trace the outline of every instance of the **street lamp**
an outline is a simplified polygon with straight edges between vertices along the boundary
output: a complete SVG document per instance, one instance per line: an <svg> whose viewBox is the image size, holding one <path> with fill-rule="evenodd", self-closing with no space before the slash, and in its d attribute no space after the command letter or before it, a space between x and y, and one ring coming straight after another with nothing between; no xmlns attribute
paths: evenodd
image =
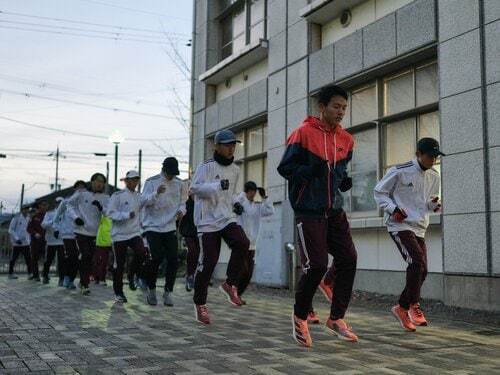
<svg viewBox="0 0 500 375"><path fill-rule="evenodd" d="M115 160L114 179L114 183L115 189L117 188L117 184L118 162L118 145L123 142L125 140L123 136L119 130L114 130L109 137L109 141L115 145Z"/></svg>

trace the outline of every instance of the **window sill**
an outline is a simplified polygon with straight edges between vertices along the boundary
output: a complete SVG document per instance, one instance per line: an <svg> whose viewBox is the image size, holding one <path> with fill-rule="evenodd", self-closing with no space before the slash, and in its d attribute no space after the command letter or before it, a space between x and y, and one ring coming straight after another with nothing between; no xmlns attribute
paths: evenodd
<svg viewBox="0 0 500 375"><path fill-rule="evenodd" d="M385 228L385 224L383 222L383 217L372 217L374 218L352 219L349 220L351 229L372 229ZM441 214L431 214L429 218L430 225L441 225Z"/></svg>
<svg viewBox="0 0 500 375"><path fill-rule="evenodd" d="M268 41L263 39L259 39L247 45L238 52L226 58L199 76L198 80L206 84L216 85L221 83L250 67L267 57L268 53Z"/></svg>

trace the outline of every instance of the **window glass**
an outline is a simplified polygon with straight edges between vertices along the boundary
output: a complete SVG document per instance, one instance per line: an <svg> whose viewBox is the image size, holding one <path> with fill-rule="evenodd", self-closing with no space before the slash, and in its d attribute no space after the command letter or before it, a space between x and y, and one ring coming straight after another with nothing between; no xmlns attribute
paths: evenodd
<svg viewBox="0 0 500 375"><path fill-rule="evenodd" d="M440 140L439 133L439 112L435 112L423 114L419 116L419 124L418 139L425 137L430 137L435 139L439 141Z"/></svg>
<svg viewBox="0 0 500 375"><path fill-rule="evenodd" d="M247 137L248 143L247 152L247 156L249 156L261 153L264 151L263 146L263 139L264 137L262 125L258 127L254 128L248 130Z"/></svg>
<svg viewBox="0 0 500 375"><path fill-rule="evenodd" d="M432 64L417 68L416 73L416 105L420 106L436 102L438 101L438 80L437 63L432 63Z"/></svg>
<svg viewBox="0 0 500 375"><path fill-rule="evenodd" d="M415 142L415 122L414 118L407 119L387 124L385 128L386 142L385 156L386 166L390 166L408 161L414 158L416 140Z"/></svg>
<svg viewBox="0 0 500 375"><path fill-rule="evenodd" d="M222 55L222 59L226 58L232 54L232 17L229 17L224 20L223 20L221 24L222 34L222 52L221 50Z"/></svg>
<svg viewBox="0 0 500 375"><path fill-rule="evenodd" d="M377 145L377 129L373 126L372 128L359 132L354 133L353 136L355 143L355 147L350 166L351 171L350 174L353 180L353 188L343 195L348 199L345 199L345 207L348 212L354 211L357 212L376 211L376 204L373 198L373 189L377 182L377 162L378 158Z"/></svg>
<svg viewBox="0 0 500 375"><path fill-rule="evenodd" d="M238 53L241 49L245 47L246 43L245 42L245 35L243 34L233 40L232 52L234 53Z"/></svg>
<svg viewBox="0 0 500 375"><path fill-rule="evenodd" d="M242 191L243 191L243 187L245 182L244 171L244 163L241 161L235 163L240 167L240 171L238 180L236 186L236 192L238 193Z"/></svg>
<svg viewBox="0 0 500 375"><path fill-rule="evenodd" d="M246 142L243 131L236 133L236 139L241 141L241 143L237 143L236 146L234 155L234 159L237 160L241 159L244 157L245 153Z"/></svg>
<svg viewBox="0 0 500 375"><path fill-rule="evenodd" d="M209 159L213 157L213 155L215 147L213 138L208 138L210 139L206 139L205 145L206 145L205 149L205 153L204 157L205 159ZM197 167L195 166L194 166L195 168Z"/></svg>
<svg viewBox="0 0 500 375"><path fill-rule="evenodd" d="M251 180L255 182L260 187L263 183L263 170L264 172L263 164L265 159L256 159L258 160L254 160L246 162L246 181Z"/></svg>
<svg viewBox="0 0 500 375"><path fill-rule="evenodd" d="M384 116L390 115L410 109L414 107L413 72L411 71L406 71L394 76L384 79Z"/></svg>
<svg viewBox="0 0 500 375"><path fill-rule="evenodd" d="M353 187L350 191L351 197L351 202L350 209L355 212L375 211L377 208L375 200L373 198L373 190L377 182L377 175L376 170L372 170L374 171L370 171L352 174L353 183Z"/></svg>
<svg viewBox="0 0 500 375"><path fill-rule="evenodd" d="M262 187L267 188L268 184L267 177L267 156L262 159L263 161L263 179L261 185Z"/></svg>
<svg viewBox="0 0 500 375"><path fill-rule="evenodd" d="M370 86L361 88L361 89L353 91L351 99L352 126L353 125L364 123L374 119L378 118L377 110L376 95L376 88L375 84Z"/></svg>
<svg viewBox="0 0 500 375"><path fill-rule="evenodd" d="M250 25L253 26L263 21L264 20L265 10L265 2L262 0L253 0L251 1L250 12Z"/></svg>
<svg viewBox="0 0 500 375"><path fill-rule="evenodd" d="M377 148L377 131L375 127L359 132L354 133L353 135L355 146L352 159L350 163L350 167L352 171L359 171L376 170L378 157Z"/></svg>
<svg viewBox="0 0 500 375"><path fill-rule="evenodd" d="M245 182L249 180L253 181L259 186L267 187L267 157L266 153L267 149L267 124L256 125L236 134L237 138L244 142L243 147L236 146L235 161L240 168L240 176L238 184L238 191L241 191Z"/></svg>
<svg viewBox="0 0 500 375"><path fill-rule="evenodd" d="M233 38L235 38L239 36L240 35L245 33L246 23L246 15L245 8L241 8L233 14Z"/></svg>
<svg viewBox="0 0 500 375"><path fill-rule="evenodd" d="M439 141L440 140L439 131L439 112L435 112L423 114L419 116L418 139L425 137L430 137L435 139ZM440 172L440 158L438 158L434 167L434 168Z"/></svg>
<svg viewBox="0 0 500 375"><path fill-rule="evenodd" d="M251 27L250 32L250 42L253 42L262 38L264 38L264 22L261 22Z"/></svg>
<svg viewBox="0 0 500 375"><path fill-rule="evenodd" d="M236 53L242 49L246 44L246 38L245 34L246 24L246 15L245 8L241 8L240 10L236 12L233 16L233 27L232 34L233 40L232 53Z"/></svg>

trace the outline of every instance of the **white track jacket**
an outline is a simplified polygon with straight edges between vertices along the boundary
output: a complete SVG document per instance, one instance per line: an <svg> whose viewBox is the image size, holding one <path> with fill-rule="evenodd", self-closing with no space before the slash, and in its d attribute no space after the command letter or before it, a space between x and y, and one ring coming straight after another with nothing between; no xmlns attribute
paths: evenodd
<svg viewBox="0 0 500 375"><path fill-rule="evenodd" d="M74 224L74 233L95 237L100 223L101 214L105 214L109 201L109 196L103 193L96 193L86 190L81 190L76 192L68 199L67 206L67 213L73 222L76 218L80 218L84 221L84 225L80 226ZM102 213L97 207L91 204L95 200L100 202L103 208Z"/></svg>
<svg viewBox="0 0 500 375"><path fill-rule="evenodd" d="M57 208L55 216L53 225L55 230L59 231L59 237L62 239L73 239L75 238L73 226L74 226L73 220L71 219L67 213L67 198L61 202Z"/></svg>
<svg viewBox="0 0 500 375"><path fill-rule="evenodd" d="M411 230L419 237L424 237L429 223L429 212L433 207L431 200L439 195L439 173L434 169L423 170L416 159L393 167L388 172L378 183L374 189L374 197L379 207L384 210L384 220L387 226L389 232L395 232L407 230ZM409 216L401 223L394 221L391 215L396 207L403 208Z"/></svg>
<svg viewBox="0 0 500 375"><path fill-rule="evenodd" d="M144 230L163 233L174 231L176 230L176 217L178 212L186 214L185 201L187 198L185 186L184 182L178 178L174 178L170 181L161 173L147 179L144 185L143 195L148 196L155 195L160 184L165 186L165 191L157 196L153 203L144 207L143 224Z"/></svg>
<svg viewBox="0 0 500 375"><path fill-rule="evenodd" d="M61 235L56 239L54 236L54 232L58 226L55 225L56 208L45 213L41 226L45 229L45 240L48 246L54 246L63 245L63 241Z"/></svg>
<svg viewBox="0 0 500 375"><path fill-rule="evenodd" d="M113 242L124 241L140 235L142 230L141 221L141 211L144 206L154 203L155 197L160 196L155 193L148 196L142 194L136 191L132 191L127 188L114 193L110 199L106 216L113 220L113 223L111 227L111 235ZM135 217L131 220L130 216L131 211L135 213Z"/></svg>
<svg viewBox="0 0 500 375"><path fill-rule="evenodd" d="M220 231L229 224L236 221L233 209L234 197L236 193L236 186L239 175L239 167L233 163L227 166L224 166L218 163L213 158L200 163L193 177L190 190L193 194L195 199L194 210L194 221L198 231L202 233ZM223 179L229 179L229 189L223 191L219 182Z"/></svg>
<svg viewBox="0 0 500 375"><path fill-rule="evenodd" d="M11 220L8 231L12 246L29 246L31 241L31 237L27 230L27 226L30 218L27 214L25 217L22 213L17 213ZM15 242L21 239L21 245Z"/></svg>
<svg viewBox="0 0 500 375"><path fill-rule="evenodd" d="M256 243L259 235L261 218L272 215L274 211L273 203L267 198L263 198L262 202L250 201L246 196L246 192L241 192L237 197L237 201L241 203L244 209L242 214L236 216L239 224L241 225L250 241L250 250L256 250Z"/></svg>

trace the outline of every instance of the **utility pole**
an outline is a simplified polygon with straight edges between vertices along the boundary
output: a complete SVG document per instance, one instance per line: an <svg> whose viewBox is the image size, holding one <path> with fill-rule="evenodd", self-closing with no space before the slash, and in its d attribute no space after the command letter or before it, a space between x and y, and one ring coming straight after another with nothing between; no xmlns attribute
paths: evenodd
<svg viewBox="0 0 500 375"><path fill-rule="evenodd" d="M60 155L59 150L59 146L57 146L57 149L55 155L56 163L55 182L54 186L53 188L55 192L59 190L60 190L59 187L58 181L59 179L58 175L59 163L59 157ZM47 156L54 156L54 153L52 152ZM52 185L51 183L51 187L52 189Z"/></svg>
<svg viewBox="0 0 500 375"><path fill-rule="evenodd" d="M23 204L24 196L24 192L25 186L26 185L22 184L21 196L20 201L20 208L22 208Z"/></svg>
<svg viewBox="0 0 500 375"><path fill-rule="evenodd" d="M54 191L59 191L58 178L58 174L59 156L59 146L57 146L56 157L56 167L55 182L55 186Z"/></svg>
<svg viewBox="0 0 500 375"><path fill-rule="evenodd" d="M138 172L141 177L141 179L139 181L138 188L138 192L141 192L141 188L142 172L142 150L139 150L139 157L138 168Z"/></svg>

